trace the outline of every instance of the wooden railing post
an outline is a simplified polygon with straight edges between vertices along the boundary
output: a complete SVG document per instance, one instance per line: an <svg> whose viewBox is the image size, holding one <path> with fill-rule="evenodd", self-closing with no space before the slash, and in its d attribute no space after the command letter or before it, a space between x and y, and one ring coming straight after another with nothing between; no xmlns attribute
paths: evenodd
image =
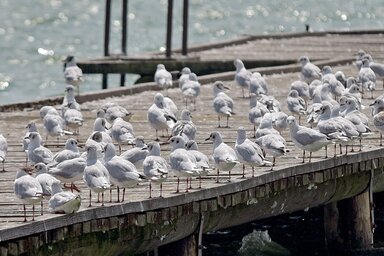
<svg viewBox="0 0 384 256"><path fill-rule="evenodd" d="M111 9L111 0L106 0L105 20L104 37L104 56L109 56L109 49L110 33L110 29ZM102 89L107 89L108 85L108 75L107 73L103 73L102 76Z"/></svg>
<svg viewBox="0 0 384 256"><path fill-rule="evenodd" d="M169 58L171 57L172 39L172 28L173 4L173 0L168 0L168 4L167 21L167 25L166 44L166 57Z"/></svg>
<svg viewBox="0 0 384 256"><path fill-rule="evenodd" d="M182 42L182 55L186 56L188 53L188 47L187 43L188 39L188 25L189 7L189 0L184 0L183 5L183 23Z"/></svg>
<svg viewBox="0 0 384 256"><path fill-rule="evenodd" d="M127 53L127 26L128 20L127 22L128 6L128 0L122 0L122 35L121 48L122 52L126 57ZM121 74L120 77L120 85L122 88L125 84L125 74Z"/></svg>

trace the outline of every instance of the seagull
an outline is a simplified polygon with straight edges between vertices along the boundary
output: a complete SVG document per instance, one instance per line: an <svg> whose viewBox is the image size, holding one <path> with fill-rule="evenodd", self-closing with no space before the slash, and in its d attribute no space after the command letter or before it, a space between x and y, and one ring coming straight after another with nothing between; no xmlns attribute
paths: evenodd
<svg viewBox="0 0 384 256"><path fill-rule="evenodd" d="M368 58L363 58L362 60L362 64L363 63L358 75L358 79L362 84L363 91L365 89L366 89L371 92L371 98L373 98L373 90L375 90L376 82L376 76L374 72L370 67Z"/></svg>
<svg viewBox="0 0 384 256"><path fill-rule="evenodd" d="M185 141L192 140L194 140L196 135L196 127L193 123L192 120L192 116L189 110L187 109L183 109L185 110L182 110L180 118L176 123L171 132L172 136L174 136L179 135L183 137Z"/></svg>
<svg viewBox="0 0 384 256"><path fill-rule="evenodd" d="M8 144L6 139L1 133L0 135L0 161L1 161L3 166L2 171L3 172L5 172L5 161L8 149Z"/></svg>
<svg viewBox="0 0 384 256"><path fill-rule="evenodd" d="M306 82L299 80L298 80L291 83L290 90L295 90L297 91L299 96L305 100L306 103L310 98L309 91L309 86Z"/></svg>
<svg viewBox="0 0 384 256"><path fill-rule="evenodd" d="M284 129L285 131L288 127L288 125L287 120L288 116L286 113L279 111L280 112L275 112L269 113L269 115L272 121L272 125L275 130L276 130L281 134Z"/></svg>
<svg viewBox="0 0 384 256"><path fill-rule="evenodd" d="M64 182L64 187L69 188L73 191L74 190L80 192L79 188L73 183L80 180L81 180L84 174L84 170L86 166L86 159L82 157L79 157L67 160L66 160L59 163L55 166L49 169L48 172L50 174L61 181L63 184ZM68 187L66 184L68 183L72 184Z"/></svg>
<svg viewBox="0 0 384 256"><path fill-rule="evenodd" d="M213 141L213 158L215 162L217 170L217 175L216 182L219 183L219 171L228 171L229 173L229 182L231 178L231 171L234 167L235 165L239 163L235 150L223 142L223 140L220 133L218 132L212 132L209 137L205 140L209 140Z"/></svg>
<svg viewBox="0 0 384 256"><path fill-rule="evenodd" d="M360 70L362 66L362 59L364 55L365 57L366 53L364 50L360 49L357 54L356 56L356 60L354 64L359 71L360 71Z"/></svg>
<svg viewBox="0 0 384 256"><path fill-rule="evenodd" d="M266 81L262 75L258 72L253 72L250 78L249 91L251 93L253 93L257 95L267 95L268 93L268 85Z"/></svg>
<svg viewBox="0 0 384 256"><path fill-rule="evenodd" d="M287 103L288 109L293 115L298 115L299 117L299 123L300 125L301 116L306 114L306 103L304 99L300 97L298 91L294 90L291 90L288 95L287 99Z"/></svg>
<svg viewBox="0 0 384 256"><path fill-rule="evenodd" d="M250 82L251 72L247 71L243 63L240 59L235 59L234 62L236 69L235 77L234 78L237 85L239 85L242 90L243 96L245 99L244 88L248 90L249 90L250 84Z"/></svg>
<svg viewBox="0 0 384 256"><path fill-rule="evenodd" d="M178 80L179 82L179 88L182 89L183 84L188 81L189 81L189 76L191 73L191 69L187 67L185 67L181 70L181 74Z"/></svg>
<svg viewBox="0 0 384 256"><path fill-rule="evenodd" d="M83 73L81 69L77 65L74 56L67 56L67 57L64 61L64 77L67 84L70 84L78 87L78 95L79 93L79 86L83 81Z"/></svg>
<svg viewBox="0 0 384 256"><path fill-rule="evenodd" d="M115 119L119 117L128 122L129 122L133 114L125 108L121 106L116 103L112 103L112 102L108 104L104 104L101 109L103 110L105 114L104 117L109 123L112 123Z"/></svg>
<svg viewBox="0 0 384 256"><path fill-rule="evenodd" d="M99 118L96 118L94 122L93 131L89 137L90 139L96 132L100 133L102 137L101 141L104 143L112 143L112 139L110 135L110 134L107 133L106 124L106 119L98 117Z"/></svg>
<svg viewBox="0 0 384 256"><path fill-rule="evenodd" d="M68 105L68 109L65 112L63 117L66 126L75 130L77 135L79 134L79 129L83 124L84 122L82 114L79 110L78 111L73 103L69 103Z"/></svg>
<svg viewBox="0 0 384 256"><path fill-rule="evenodd" d="M121 154L120 156L126 160L130 161L133 165L134 164L137 169L143 167L143 162L149 152L147 148L147 146L144 142L144 137L142 136L137 136L135 139L135 147L129 149Z"/></svg>
<svg viewBox="0 0 384 256"><path fill-rule="evenodd" d="M287 148L286 147L286 142L284 138L281 135L277 134L268 134L256 139L256 143L263 149L266 154L272 155L273 158L272 167L275 166L276 158L281 156L288 152Z"/></svg>
<svg viewBox="0 0 384 256"><path fill-rule="evenodd" d="M197 144L194 140L190 140L186 142L185 148L186 148L188 152L190 152L193 156L195 158L197 167L202 169L203 171L200 173L199 178L199 190L201 187L201 174L207 174L214 169L210 165L209 159L205 154L198 150L198 148Z"/></svg>
<svg viewBox="0 0 384 256"><path fill-rule="evenodd" d="M196 160L193 155L188 152L185 148L185 143L184 139L180 136L174 136L170 139L170 143L172 148L169 158L170 162L170 166L178 181L177 186L176 193L180 192L179 191L179 177L186 177L186 193L190 187L188 187L188 183L189 177L194 176L199 176L203 169L197 167Z"/></svg>
<svg viewBox="0 0 384 256"><path fill-rule="evenodd" d="M321 77L321 72L320 68L313 64L312 64L307 56L301 56L299 59L299 61L301 65L301 80L305 81L308 84L310 84L313 80L322 78Z"/></svg>
<svg viewBox="0 0 384 256"><path fill-rule="evenodd" d="M24 222L27 222L26 215L26 204L32 204L32 221L34 221L34 214L35 208L34 204L35 204L43 200L43 191L41 186L39 182L35 178L31 176L25 171L29 170L25 168L17 171L16 178L14 182L14 192L17 198L21 200L23 204L24 214Z"/></svg>
<svg viewBox="0 0 384 256"><path fill-rule="evenodd" d="M121 154L121 145L124 144L133 145L134 143L134 137L133 126L128 122L123 120L123 119L119 117L114 120L114 121L110 130L112 139L118 143L119 147L119 154Z"/></svg>
<svg viewBox="0 0 384 256"><path fill-rule="evenodd" d="M28 162L28 146L30 142L29 138L29 134L32 132L38 132L35 121L34 123L32 120L30 123L29 122L25 128L28 129L28 130L24 136L23 141L23 148L26 155L26 166Z"/></svg>
<svg viewBox="0 0 384 256"><path fill-rule="evenodd" d="M227 119L227 124L224 128L229 128L229 124L228 123L229 117L233 115L234 114L233 109L233 101L224 91L225 89L229 90L229 88L224 86L223 82L220 81L216 81L213 85L213 90L214 94L213 105L214 110L218 115L218 128L220 128L221 127L220 122L220 117L226 117Z"/></svg>
<svg viewBox="0 0 384 256"><path fill-rule="evenodd" d="M67 135L71 135L74 133L64 130L63 128L64 124L64 120L63 119L58 113L56 109L49 109L46 113L43 119L43 123L46 133L46 141L45 139L46 143L48 139L48 136L57 137L58 140L60 136Z"/></svg>
<svg viewBox="0 0 384 256"><path fill-rule="evenodd" d="M168 173L168 165L165 159L160 156L160 146L158 142L149 142L148 145L148 154L145 158L143 162L143 166L144 174L149 181L149 198L153 197L152 196L152 182L159 183L160 185L160 197L162 197L162 183L167 179Z"/></svg>
<svg viewBox="0 0 384 256"><path fill-rule="evenodd" d="M33 163L38 163L42 162L46 164L52 163L53 159L53 155L51 151L47 148L41 145L41 136L36 132L31 132L29 136L30 142L28 146L28 160Z"/></svg>
<svg viewBox="0 0 384 256"><path fill-rule="evenodd" d="M40 108L39 113L40 118L43 120L43 119L48 112L54 113L55 111L57 115L60 116L59 112L52 106L44 106Z"/></svg>
<svg viewBox="0 0 384 256"><path fill-rule="evenodd" d="M250 165L252 168L252 177L254 177L254 167L257 166L264 166L272 163L269 162L265 160L261 149L258 144L255 143L246 138L246 131L244 127L239 127L237 131L237 139L235 145L235 150L237 157L239 160L243 165L243 176L241 177L245 178L245 164Z"/></svg>
<svg viewBox="0 0 384 256"><path fill-rule="evenodd" d="M55 163L54 165L50 164L50 166L54 166L63 161L75 158L80 157L80 153L78 147L78 143L75 139L71 138L66 141L65 146L63 150L58 152L53 156L53 160Z"/></svg>
<svg viewBox="0 0 384 256"><path fill-rule="evenodd" d="M165 66L162 64L158 64L157 67L154 77L154 80L157 85L163 89L168 90L168 88L171 88L173 84L172 81L172 74L166 70Z"/></svg>
<svg viewBox="0 0 384 256"><path fill-rule="evenodd" d="M148 110L147 115L147 119L150 125L156 132L156 141L160 140L159 139L157 134L158 130L165 130L172 129L176 122L177 121L175 116L167 109L165 104L164 101L164 97L161 93L157 93L154 97L154 103Z"/></svg>
<svg viewBox="0 0 384 256"><path fill-rule="evenodd" d="M79 111L81 111L81 107L79 103L77 103L77 102L74 95L74 89L73 85L69 84L68 84L65 89L65 93L66 93L63 99L63 101L61 106L61 110L62 116L63 116L65 112L68 108L68 104L71 103L75 106L73 107Z"/></svg>
<svg viewBox="0 0 384 256"><path fill-rule="evenodd" d="M54 183L52 187L53 193L52 197L49 199L48 204L48 208L49 212L54 213L74 213L78 211L81 205L81 198L79 194L77 195L71 192L67 191L62 191L60 185Z"/></svg>
<svg viewBox="0 0 384 256"><path fill-rule="evenodd" d="M268 109L262 104L258 103L257 96L255 93L250 93L250 107L248 115L248 119L251 124L253 124L254 138L256 137L256 126L259 126L261 122L263 116L267 113L269 113Z"/></svg>
<svg viewBox="0 0 384 256"><path fill-rule="evenodd" d="M117 186L117 202L120 202L120 188L123 188L123 193L121 202L124 202L126 188L138 186L140 181L142 181L143 176L139 174L136 168L132 163L125 159L121 157L116 155L116 151L115 147L112 143L108 143L104 148L104 165L108 171L110 180L112 184Z"/></svg>
<svg viewBox="0 0 384 256"><path fill-rule="evenodd" d="M53 195L53 191L52 187L55 183L59 185L59 186L61 190L61 185L60 180L47 173L47 166L43 163L38 163L34 165L34 169L36 170L36 177L35 175L36 180L40 183L43 193L43 197L48 198L49 198ZM43 215L43 201L41 201L41 215Z"/></svg>
<svg viewBox="0 0 384 256"><path fill-rule="evenodd" d="M280 134L279 131L273 128L273 117L272 113L268 113L264 115L258 128L256 131L256 138L259 138L267 134Z"/></svg>
<svg viewBox="0 0 384 256"><path fill-rule="evenodd" d="M373 59L370 54L366 54L362 57L365 58L367 58L369 61L369 66L375 74L377 78L379 78L383 80L383 88L384 86L384 64L378 63L373 61Z"/></svg>
<svg viewBox="0 0 384 256"><path fill-rule="evenodd" d="M186 105L186 109L188 107L187 103L189 98L194 106L194 110L196 110L196 98L199 96L200 92L200 84L197 79L197 77L195 73L190 73L189 76L189 80L184 82L181 88L183 96L184 96Z"/></svg>
<svg viewBox="0 0 384 256"><path fill-rule="evenodd" d="M382 146L382 135L384 131L384 111L381 111L379 110L383 108L383 105L382 100L378 99L377 99L371 104L370 105L373 109L372 113L374 114L373 119L374 126L375 126L378 131L379 129L380 135L380 144L378 145Z"/></svg>
<svg viewBox="0 0 384 256"><path fill-rule="evenodd" d="M329 66L327 65L323 67L322 72L322 81L325 82L329 83L330 87L330 91L335 97L336 98L341 96L345 88L341 82L337 80L335 75L332 72L332 68Z"/></svg>
<svg viewBox="0 0 384 256"><path fill-rule="evenodd" d="M85 183L90 190L89 197L89 207L91 207L92 197L92 191L96 193L102 193L102 197L101 206L104 206L104 191L110 188L111 184L109 179L109 175L108 171L104 165L98 160L97 155L97 148L95 145L91 145L86 148L87 155L86 166L84 169L83 179Z"/></svg>
<svg viewBox="0 0 384 256"><path fill-rule="evenodd" d="M290 130L290 134L291 138L295 145L297 147L303 150L303 164L305 157L305 151L310 151L310 155L309 162L311 161L312 152L318 151L323 147L328 145L333 142L324 134L319 132L319 131L302 126L298 125L294 116L289 116L287 120Z"/></svg>

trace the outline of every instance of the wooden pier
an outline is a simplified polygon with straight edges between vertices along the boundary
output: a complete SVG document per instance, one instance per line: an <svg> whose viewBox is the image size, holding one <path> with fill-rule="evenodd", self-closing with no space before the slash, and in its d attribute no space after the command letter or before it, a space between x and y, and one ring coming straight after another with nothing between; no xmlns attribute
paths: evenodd
<svg viewBox="0 0 384 256"><path fill-rule="evenodd" d="M164 197L149 199L148 183L144 181L140 187L127 190L125 203L107 203L103 208L93 201L94 207L88 208L88 189L81 181L76 184L81 190L82 206L79 212L65 215L49 214L45 207L43 216L36 217L36 221L23 223L22 206L13 193L13 183L17 169L25 165L25 156L21 146L26 124L33 119L37 122L39 131L43 133L42 122L39 118L38 108L45 104L60 106L61 97L43 101L1 106L0 132L8 139L9 150L5 166L7 171L0 176L0 255L15 255L27 253L56 255L68 253L75 254L115 255L124 251L134 254L155 250L168 250L165 245L180 241L198 247L197 234L229 227L256 220L322 205L333 205L338 201L373 192L384 191L384 148L378 146L379 133L364 139L362 151L324 159L324 151L315 152L312 163L301 164L301 151L294 147L287 130L282 135L287 139L290 152L280 158L275 167L261 167L256 169L256 175L252 179L250 167L246 168L246 179L241 178L242 171L241 164L235 167L232 182L226 182L228 174L222 173L219 184L215 182L215 172L202 178L202 189L196 189L198 181L193 181L194 188L187 193L175 193L177 178L170 176L163 186ZM381 34L347 35L328 35L324 36L266 39L234 46L208 50L220 56L219 51L231 53L228 58L245 57L239 53L256 53L268 60L273 54L276 58L296 60L301 54L319 60L318 65L332 64L334 71L342 70L347 76L358 74L352 63L355 53L361 48L372 54L378 62L384 62L384 55L381 46L384 40ZM197 111L192 112L194 122L198 129L197 138L200 150L209 155L212 151L212 145L204 141L213 130L221 131L226 143L234 147L237 127L244 126L250 132L253 128L248 122L249 99L243 99L233 80L234 71L198 77L202 83L201 94L197 100ZM134 113L131 120L136 136L141 135L148 141L155 139L154 131L150 129L146 119L146 113L152 102L157 89L153 82L134 86L81 95L78 99L82 106L85 123L80 132L80 142L84 143L91 131L97 108L107 101L117 102ZM286 98L291 82L298 79L299 64L255 69L266 75L270 93L282 103L283 111L289 114L286 105ZM230 120L231 129L217 128L217 117L212 108L212 81L223 80L231 89L230 94L235 102L235 114ZM169 89L169 95L181 109L185 106L179 88ZM54 153L62 148L66 139L62 137L58 143L53 137L46 144ZM169 144L162 144L162 156L167 157L170 151ZM381 80L375 92L375 97L383 93ZM370 208L365 207L363 214L370 217ZM374 100L364 99L363 104L367 106ZM315 44L322 39L327 40L320 45ZM370 116L369 107L363 111ZM358 248L371 247L365 243ZM297 43L296 48L286 43ZM113 190L113 202L117 198ZM156 188L153 195L159 194Z"/></svg>

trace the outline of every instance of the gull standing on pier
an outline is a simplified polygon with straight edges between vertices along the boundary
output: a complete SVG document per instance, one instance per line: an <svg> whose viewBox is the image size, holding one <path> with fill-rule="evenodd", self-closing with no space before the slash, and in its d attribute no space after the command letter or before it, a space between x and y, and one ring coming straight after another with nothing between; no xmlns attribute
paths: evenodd
<svg viewBox="0 0 384 256"><path fill-rule="evenodd" d="M192 120L192 116L189 110L188 109L184 109L181 113L180 119L177 121L171 132L172 136L174 136L179 135L183 137L185 141L194 140L196 135L196 127L193 123Z"/></svg>
<svg viewBox="0 0 384 256"><path fill-rule="evenodd" d="M113 122L112 126L110 130L112 139L116 142L118 143L119 149L119 154L121 154L121 145L123 144L134 145L134 141L135 139L134 135L133 126L128 122L123 120L122 118L118 117Z"/></svg>
<svg viewBox="0 0 384 256"><path fill-rule="evenodd" d="M56 109L49 109L46 113L43 118L43 124L45 129L46 135L45 144L48 140L48 136L55 137L59 140L59 136L67 135L71 135L74 133L64 130L63 128L64 124L64 120L59 114Z"/></svg>
<svg viewBox="0 0 384 256"><path fill-rule="evenodd" d="M193 156L195 158L197 167L202 169L203 171L200 173L199 178L199 190L201 187L201 175L206 175L211 171L215 169L210 166L209 158L205 154L198 150L198 148L197 143L193 140L189 140L186 144L185 146L188 152L190 152Z"/></svg>
<svg viewBox="0 0 384 256"><path fill-rule="evenodd" d="M68 104L68 108L65 112L63 117L65 122L65 125L70 128L75 130L75 132L77 135L78 137L80 127L82 126L84 122L82 114L78 109L77 111L75 104L71 103Z"/></svg>
<svg viewBox="0 0 384 256"><path fill-rule="evenodd" d="M310 151L309 163L311 162L312 152L317 151L333 142L324 134L319 132L319 131L302 126L298 125L294 116L289 116L287 120L290 130L290 134L291 138L295 145L297 147L303 150L303 164L305 160L305 151Z"/></svg>
<svg viewBox="0 0 384 256"><path fill-rule="evenodd" d="M28 146L28 160L33 164L42 162L46 164L52 163L53 159L53 153L47 148L41 145L41 136L36 132L31 132L29 136L30 142Z"/></svg>
<svg viewBox="0 0 384 256"><path fill-rule="evenodd" d="M61 107L61 112L63 117L65 112L68 108L68 104L71 103L73 104L75 109L78 109L76 110L81 111L81 107L79 103L77 103L77 102L74 95L74 89L73 85L70 85L70 84L66 86L65 93L66 93L63 99L63 101Z"/></svg>
<svg viewBox="0 0 384 256"><path fill-rule="evenodd" d="M135 147L131 148L121 154L120 156L126 160L130 161L138 169L143 167L143 162L146 157L149 153L148 148L144 141L144 137L142 136L137 136L135 139Z"/></svg>
<svg viewBox="0 0 384 256"><path fill-rule="evenodd" d="M158 64L157 67L154 77L154 80L157 85L163 89L165 89L167 95L168 89L169 88L171 88L173 84L172 79L172 74L168 71L166 69L164 65L162 64Z"/></svg>
<svg viewBox="0 0 384 256"><path fill-rule="evenodd" d="M262 75L258 72L253 72L250 78L249 92L258 95L267 95L268 93L268 85L266 81Z"/></svg>
<svg viewBox="0 0 384 256"><path fill-rule="evenodd" d="M104 104L101 108L104 112L105 113L103 117L110 123L114 122L112 121L119 117L121 118L125 121L129 122L133 114L134 113L132 113L122 106L118 105L117 103L111 102L110 103Z"/></svg>
<svg viewBox="0 0 384 256"><path fill-rule="evenodd" d="M231 171L234 167L235 165L239 163L235 150L223 142L222 135L218 132L212 132L208 138L204 140L209 140L213 141L213 158L215 162L217 170L217 175L216 182L219 183L219 174L220 170L223 171L227 171L229 172L229 176L228 180L230 181L231 177Z"/></svg>
<svg viewBox="0 0 384 256"><path fill-rule="evenodd" d="M102 137L101 141L106 144L107 143L112 143L112 139L109 133L107 133L106 123L106 119L104 118L97 117L94 122L93 131L89 137L90 139L96 132L100 133Z"/></svg>
<svg viewBox="0 0 384 256"><path fill-rule="evenodd" d="M96 193L102 193L102 197L101 206L104 206L104 191L110 188L111 184L109 179L109 175L108 171L104 165L98 160L97 153L97 149L96 145L91 145L86 148L87 155L86 166L84 170L83 180L90 190L89 195L89 207L91 207L92 197L92 191Z"/></svg>
<svg viewBox="0 0 384 256"><path fill-rule="evenodd" d="M165 159L161 157L160 144L157 142L149 142L148 145L148 154L145 158L143 162L143 166L144 174L149 181L149 198L153 197L152 196L152 182L159 183L160 185L160 197L162 197L162 183L167 179L168 173L168 165Z"/></svg>
<svg viewBox="0 0 384 256"><path fill-rule="evenodd" d="M257 166L262 166L269 165L273 164L265 160L261 149L257 144L247 139L246 135L246 131L243 127L239 127L237 131L237 139L235 145L235 151L237 156L239 160L243 165L243 174L242 178L245 178L245 166L246 164L251 166L252 170L252 177L254 177L254 167Z"/></svg>
<svg viewBox="0 0 384 256"><path fill-rule="evenodd" d="M78 89L78 95L80 90L79 87L79 86L83 81L83 73L81 69L77 65L74 56L67 56L67 57L64 61L64 76L66 83L77 87Z"/></svg>
<svg viewBox="0 0 384 256"><path fill-rule="evenodd" d="M277 157L279 157L283 155L288 151L286 147L286 142L284 138L281 135L277 134L267 134L257 139L256 138L256 143L263 149L265 153L271 155L273 158L272 167L275 166L275 162Z"/></svg>
<svg viewBox="0 0 384 256"><path fill-rule="evenodd" d="M32 221L34 221L35 204L43 200L43 191L41 186L39 182L35 178L31 176L27 173L27 169L21 169L17 171L16 178L14 182L14 192L17 198L21 200L23 204L24 216L24 222L27 222L26 215L26 204L32 204Z"/></svg>
<svg viewBox="0 0 384 256"><path fill-rule="evenodd" d="M0 160L2 163L2 172L5 172L5 161L8 150L8 144L6 139L1 133L0 135Z"/></svg>
<svg viewBox="0 0 384 256"><path fill-rule="evenodd" d="M384 131L384 104L383 100L379 98L380 99L376 99L372 104L369 105L373 108L372 113L374 114L373 119L374 127L375 125L376 129L380 132L380 144L378 145L383 146L382 139Z"/></svg>
<svg viewBox="0 0 384 256"><path fill-rule="evenodd" d="M147 115L147 119L151 127L155 129L156 133L156 141L159 141L158 135L158 131L161 130L161 131L166 130L168 134L168 129L172 129L177 121L176 118L173 113L166 108L166 105L164 101L164 97L161 93L157 93L154 97L154 103L148 110Z"/></svg>
<svg viewBox="0 0 384 256"><path fill-rule="evenodd" d="M363 58L362 61L362 66L358 74L358 81L362 83L363 92L365 89L371 92L371 98L373 98L373 90L375 90L376 82L376 76L374 72L370 67L368 58Z"/></svg>
<svg viewBox="0 0 384 256"><path fill-rule="evenodd" d="M213 91L214 95L213 104L214 111L218 114L218 127L219 129L221 127L220 122L220 117L226 117L227 119L227 123L225 127L225 128L229 128L229 123L228 125L229 117L234 114L233 109L233 100L223 91L226 90L224 89L229 90L229 88L224 86L223 82L221 81L216 81L213 85Z"/></svg>
<svg viewBox="0 0 384 256"><path fill-rule="evenodd" d="M175 176L177 176L177 186L176 193L180 192L179 191L179 187L180 177L186 177L186 188L185 192L188 192L189 187L191 189L191 182L188 188L188 181L191 176L199 176L203 169L197 167L196 160L193 155L188 152L185 148L185 143L184 139L180 136L174 136L170 139L170 143L172 147L172 150L169 157L170 161L170 166Z"/></svg>
<svg viewBox="0 0 384 256"><path fill-rule="evenodd" d="M310 84L313 80L318 79L320 80L321 78L321 71L319 67L311 63L308 57L306 56L301 56L299 59L300 65L301 63L301 80L305 81L308 84Z"/></svg>
<svg viewBox="0 0 384 256"><path fill-rule="evenodd" d="M301 121L301 116L306 114L306 103L304 99L300 97L298 91L294 90L291 90L288 95L287 99L287 103L288 109L292 114L293 115L298 115L299 119L299 125Z"/></svg>
<svg viewBox="0 0 384 256"><path fill-rule="evenodd" d="M257 96L255 93L250 93L250 107L248 115L249 122L252 124L253 124L254 138L256 137L256 126L259 126L264 115L270 112L268 110L265 106L265 105L258 103Z"/></svg>
<svg viewBox="0 0 384 256"><path fill-rule="evenodd" d="M84 174L84 170L86 166L86 159L82 157L79 157L67 160L66 160L57 164L56 166L52 167L48 170L48 173L58 179L63 183L64 183L64 187L72 189L71 190L71 191L75 190L79 192L80 192L79 188L74 184L74 182L82 180ZM70 186L67 186L67 183L70 183Z"/></svg>
<svg viewBox="0 0 384 256"><path fill-rule="evenodd" d="M251 72L247 71L243 63L240 59L235 59L234 62L236 69L235 77L234 78L237 85L239 85L242 90L243 98L245 98L244 89L249 90L250 84Z"/></svg>
<svg viewBox="0 0 384 256"><path fill-rule="evenodd" d="M38 132L35 121L34 123L32 120L31 122L27 124L26 129L28 129L28 130L24 136L23 141L23 148L26 155L26 166L28 163L28 146L30 142L29 138L29 134L32 132Z"/></svg>
<svg viewBox="0 0 384 256"><path fill-rule="evenodd" d="M184 82L181 88L183 96L184 96L185 100L186 108L188 108L188 99L190 99L192 105L193 103L194 107L194 110L196 110L196 98L199 96L200 92L200 84L197 79L197 77L195 73L191 73L190 75L189 73L189 80Z"/></svg>
<svg viewBox="0 0 384 256"><path fill-rule="evenodd" d="M53 194L51 198L49 199L48 204L48 211L52 213L73 213L78 211L81 205L81 198L79 194L77 195L71 192L67 191L62 191L62 190L59 184L54 183L52 186L52 192Z"/></svg>
<svg viewBox="0 0 384 256"><path fill-rule="evenodd" d="M56 178L51 175L52 174L47 173L47 166L43 163L38 163L36 164L35 164L34 168L36 172L36 176L35 177L40 184L42 188L43 193L43 197L49 199L53 194L53 190L52 188L55 183L61 186L61 181ZM43 215L43 199L41 202L41 215Z"/></svg>
<svg viewBox="0 0 384 256"><path fill-rule="evenodd" d="M71 138L66 141L64 149L56 153L53 157L53 162L47 165L50 167L56 166L57 164L66 160L72 159L75 158L80 157L80 152L78 146L78 142L73 138Z"/></svg>
<svg viewBox="0 0 384 256"><path fill-rule="evenodd" d="M143 176L139 174L135 166L130 162L121 157L116 155L116 151L115 147L112 143L108 143L104 148L105 152L104 153L104 165L108 171L110 180L112 184L117 186L117 202L120 202L120 188L123 188L123 193L121 202L124 202L125 196L125 192L126 188L138 186L140 181L142 181Z"/></svg>
<svg viewBox="0 0 384 256"><path fill-rule="evenodd" d="M183 84L188 81L189 81L189 76L191 73L191 69L187 67L185 67L181 70L181 74L178 80L179 84L179 88L182 89Z"/></svg>

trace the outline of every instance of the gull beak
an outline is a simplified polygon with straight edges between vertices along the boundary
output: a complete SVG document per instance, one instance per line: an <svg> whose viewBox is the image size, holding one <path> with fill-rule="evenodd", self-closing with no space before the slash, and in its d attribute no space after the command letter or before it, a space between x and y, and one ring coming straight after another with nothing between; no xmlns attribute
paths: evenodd
<svg viewBox="0 0 384 256"><path fill-rule="evenodd" d="M223 86L224 89L229 90L230 90L230 88L226 86Z"/></svg>
<svg viewBox="0 0 384 256"><path fill-rule="evenodd" d="M205 139L205 141L209 141L210 139L210 137L209 137Z"/></svg>

